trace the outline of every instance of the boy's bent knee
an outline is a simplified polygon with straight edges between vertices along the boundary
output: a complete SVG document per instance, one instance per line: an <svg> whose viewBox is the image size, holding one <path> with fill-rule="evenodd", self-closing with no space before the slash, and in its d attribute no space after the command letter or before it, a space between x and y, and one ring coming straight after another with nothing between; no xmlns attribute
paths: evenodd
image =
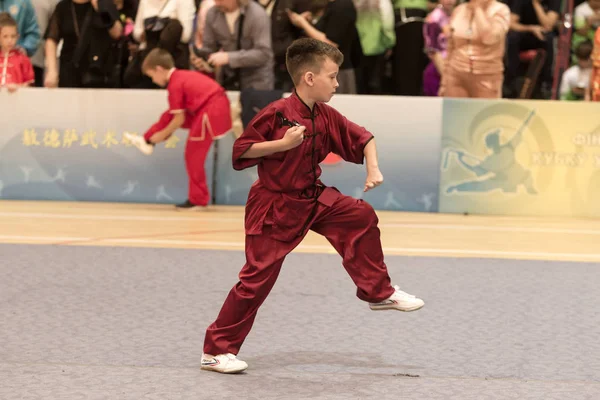
<svg viewBox="0 0 600 400"><path fill-rule="evenodd" d="M374 224L378 224L378 218L376 213L373 207L368 203L363 201L359 201L357 209L357 217L366 222Z"/></svg>

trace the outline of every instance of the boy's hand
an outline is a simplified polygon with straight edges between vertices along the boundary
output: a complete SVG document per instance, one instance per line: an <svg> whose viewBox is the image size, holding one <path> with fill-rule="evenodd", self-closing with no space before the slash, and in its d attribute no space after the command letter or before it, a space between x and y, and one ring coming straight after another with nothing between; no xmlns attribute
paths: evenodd
<svg viewBox="0 0 600 400"><path fill-rule="evenodd" d="M304 138L304 132L307 128L304 126L296 126L289 128L286 132L284 136L281 140L284 145L285 150L290 150L298 146L303 142Z"/></svg>
<svg viewBox="0 0 600 400"><path fill-rule="evenodd" d="M364 189L364 193L382 184L383 182L383 178L382 174L378 168L374 168L372 169L368 169L367 172L367 176Z"/></svg>
<svg viewBox="0 0 600 400"><path fill-rule="evenodd" d="M10 93L13 93L17 91L18 89L18 85L14 84L9 84L8 83L7 88Z"/></svg>

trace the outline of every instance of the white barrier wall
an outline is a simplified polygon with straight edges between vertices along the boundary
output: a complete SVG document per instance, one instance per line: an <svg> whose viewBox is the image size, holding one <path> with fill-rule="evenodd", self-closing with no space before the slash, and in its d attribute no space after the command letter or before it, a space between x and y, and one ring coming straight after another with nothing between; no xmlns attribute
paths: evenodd
<svg viewBox="0 0 600 400"><path fill-rule="evenodd" d="M28 199L171 203L186 200L187 184L182 155L187 132L179 130L172 141L157 148L152 156L144 156L123 140L123 131L143 133L166 107L166 90L52 90L31 88L12 95L0 91L0 109L6 116L0 132L0 197L7 199ZM364 195L365 199L379 209L423 211L437 211L437 203L442 103L440 99L337 95L330 103L352 120L364 126L375 134L379 150L380 165L385 177L385 185ZM213 165L214 156L210 153L206 164L209 183L215 175L217 204L245 204L248 189L257 176L255 170L234 171L231 166L231 146L234 139L232 135L219 141L217 166ZM322 181L356 197L361 197L365 176L364 167L342 163L323 166ZM237 93L229 93L232 102L237 101Z"/></svg>

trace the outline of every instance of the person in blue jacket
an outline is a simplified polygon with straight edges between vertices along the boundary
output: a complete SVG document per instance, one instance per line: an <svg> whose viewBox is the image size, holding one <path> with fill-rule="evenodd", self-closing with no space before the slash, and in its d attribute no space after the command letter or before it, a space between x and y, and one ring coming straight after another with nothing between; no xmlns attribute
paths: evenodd
<svg viewBox="0 0 600 400"><path fill-rule="evenodd" d="M7 12L17 21L19 36L17 46L23 49L29 57L33 56L38 48L41 37L35 10L30 0L0 0L0 12Z"/></svg>

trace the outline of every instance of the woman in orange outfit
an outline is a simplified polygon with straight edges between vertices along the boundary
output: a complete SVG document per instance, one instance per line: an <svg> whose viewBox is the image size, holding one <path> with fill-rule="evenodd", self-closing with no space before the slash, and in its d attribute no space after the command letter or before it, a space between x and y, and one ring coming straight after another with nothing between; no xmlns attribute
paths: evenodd
<svg viewBox="0 0 600 400"><path fill-rule="evenodd" d="M503 60L506 37L510 23L510 11L508 6L496 0L472 0L456 7L450 21L450 31L446 61L439 94L446 97L475 98L500 98L502 94L503 73L504 69Z"/></svg>

